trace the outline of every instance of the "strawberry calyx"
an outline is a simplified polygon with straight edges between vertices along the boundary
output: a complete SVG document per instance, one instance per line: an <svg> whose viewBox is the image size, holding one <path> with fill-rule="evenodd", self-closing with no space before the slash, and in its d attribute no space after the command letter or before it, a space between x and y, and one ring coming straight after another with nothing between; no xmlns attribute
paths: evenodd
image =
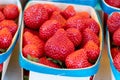
<svg viewBox="0 0 120 80"><path fill-rule="evenodd" d="M39 58L35 58L31 56L28 54L27 57L27 59L35 62L39 62Z"/></svg>
<svg viewBox="0 0 120 80"><path fill-rule="evenodd" d="M2 53L6 52L7 49L0 49L0 53Z"/></svg>

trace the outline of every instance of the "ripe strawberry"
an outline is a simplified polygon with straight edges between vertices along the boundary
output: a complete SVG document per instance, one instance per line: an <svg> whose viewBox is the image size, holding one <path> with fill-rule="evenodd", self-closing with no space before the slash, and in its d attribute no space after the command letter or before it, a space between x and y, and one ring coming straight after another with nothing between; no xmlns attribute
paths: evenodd
<svg viewBox="0 0 120 80"><path fill-rule="evenodd" d="M5 27L8 28L12 35L13 37L16 32L18 28L17 24L12 20L4 20L0 22L0 29L5 28Z"/></svg>
<svg viewBox="0 0 120 80"><path fill-rule="evenodd" d="M52 67L56 68L60 68L61 67L50 60L45 57L43 57L39 59L39 63Z"/></svg>
<svg viewBox="0 0 120 80"><path fill-rule="evenodd" d="M76 28L80 31L84 30L86 28L84 19L78 16L74 16L72 17L71 17L67 20L66 25L66 29L71 28Z"/></svg>
<svg viewBox="0 0 120 80"><path fill-rule="evenodd" d="M98 34L100 29L98 24L95 20L91 18L87 18L85 22L85 24L87 27L87 28L91 29L94 33Z"/></svg>
<svg viewBox="0 0 120 80"><path fill-rule="evenodd" d="M5 5L0 5L0 11L3 12L4 6Z"/></svg>
<svg viewBox="0 0 120 80"><path fill-rule="evenodd" d="M83 49L79 49L81 50L78 50L74 52L67 56L66 61L65 59L65 63L68 69L69 68L73 68L71 69L80 68L85 68L91 66L92 64L88 62L88 59L86 51Z"/></svg>
<svg viewBox="0 0 120 80"><path fill-rule="evenodd" d="M5 18L4 14L0 11L0 22L4 20Z"/></svg>
<svg viewBox="0 0 120 80"><path fill-rule="evenodd" d="M76 15L82 18L90 18L90 14L88 12L84 11L80 12L77 12Z"/></svg>
<svg viewBox="0 0 120 80"><path fill-rule="evenodd" d="M120 28L116 30L113 34L113 41L115 45L120 46Z"/></svg>
<svg viewBox="0 0 120 80"><path fill-rule="evenodd" d="M117 70L120 72L120 53L119 53L114 57L113 62L113 63Z"/></svg>
<svg viewBox="0 0 120 80"><path fill-rule="evenodd" d="M56 11L54 12L53 13L50 18L51 19L57 20L61 25L63 28L65 26L66 22L66 21L62 15L61 16L60 12Z"/></svg>
<svg viewBox="0 0 120 80"><path fill-rule="evenodd" d="M82 35L80 31L78 29L74 28L69 28L66 30L68 38L72 41L70 42L73 42L74 46L76 47L81 43L82 39Z"/></svg>
<svg viewBox="0 0 120 80"><path fill-rule="evenodd" d="M65 10L64 9L61 13L64 18L67 19L75 15L76 13L76 12L73 6L71 5L70 5L66 7Z"/></svg>
<svg viewBox="0 0 120 80"><path fill-rule="evenodd" d="M49 17L51 16L54 11L60 11L58 12L62 11L56 6L52 4L46 4L48 3L44 4L43 5L46 10L47 10Z"/></svg>
<svg viewBox="0 0 120 80"><path fill-rule="evenodd" d="M110 5L115 7L120 8L120 0L105 0L106 3Z"/></svg>
<svg viewBox="0 0 120 80"><path fill-rule="evenodd" d="M31 6L29 6L26 10L25 8L24 15L24 21L26 26L33 29L38 29L47 19L48 21L48 13L46 9L44 8L42 4L35 4Z"/></svg>
<svg viewBox="0 0 120 80"><path fill-rule="evenodd" d="M96 62L97 58L99 57L100 49L96 43L93 41L92 40L88 41L85 45L84 48L86 51L88 58L88 59L91 63L92 60L93 63Z"/></svg>
<svg viewBox="0 0 120 80"><path fill-rule="evenodd" d="M2 72L3 68L3 64L4 63L0 64L0 72Z"/></svg>
<svg viewBox="0 0 120 80"><path fill-rule="evenodd" d="M67 56L73 52L74 50L74 45L68 38L65 30L63 29L58 29L56 33L50 38L48 40L45 45L45 51L47 56L57 60L63 61L64 62Z"/></svg>
<svg viewBox="0 0 120 80"><path fill-rule="evenodd" d="M9 4L5 6L3 10L4 16L5 14L6 19L16 19L18 17L19 13L19 11L17 5L13 4Z"/></svg>
<svg viewBox="0 0 120 80"><path fill-rule="evenodd" d="M47 40L48 39L52 36L53 36L54 33L60 28L61 28L61 26L59 22L55 20L49 20L44 23L43 24L40 28L39 30L39 34L40 38L44 39L42 40Z"/></svg>
<svg viewBox="0 0 120 80"><path fill-rule="evenodd" d="M92 29L86 28L83 32L82 34L83 38L82 36L82 40L81 44L82 42L81 46L84 46L89 40L93 40L99 47L100 43L99 38L93 31L90 30Z"/></svg>
<svg viewBox="0 0 120 80"><path fill-rule="evenodd" d="M107 25L110 33L114 33L114 31L116 31L120 26L120 13L116 12L115 12L108 18L107 23Z"/></svg>
<svg viewBox="0 0 120 80"><path fill-rule="evenodd" d="M12 35L8 29L6 28L4 28L0 30L0 49L7 49L10 45L12 41Z"/></svg>
<svg viewBox="0 0 120 80"><path fill-rule="evenodd" d="M120 49L118 48L114 48L116 47L112 48L111 49L111 53L113 60L115 56L119 53L120 53Z"/></svg>

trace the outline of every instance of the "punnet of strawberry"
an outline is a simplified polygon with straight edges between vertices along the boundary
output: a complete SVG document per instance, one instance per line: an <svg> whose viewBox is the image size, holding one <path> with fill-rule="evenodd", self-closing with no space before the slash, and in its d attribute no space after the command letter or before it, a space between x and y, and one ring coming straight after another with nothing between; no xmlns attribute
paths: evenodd
<svg viewBox="0 0 120 80"><path fill-rule="evenodd" d="M107 31L107 36L108 42L107 40L108 46L108 50L110 59L111 67L113 73L116 79L117 80L119 80L120 78L119 74L120 76L120 13L118 12L113 12L108 18L107 23L108 33Z"/></svg>
<svg viewBox="0 0 120 80"><path fill-rule="evenodd" d="M20 65L24 68L31 70L32 68L33 67L29 68L28 65L39 67L39 69L33 69L38 72L41 71L40 67L48 69L53 69L52 71L56 70L60 70L60 72L65 70L68 71L85 69L90 68L98 63L100 58L101 52L102 41L100 37L101 35L101 26L98 20L96 20L93 16L92 12L81 10L77 10L76 6L71 4L72 5L61 3L62 4L51 2L41 3L32 4L26 7L24 11L23 22L24 25L22 29L21 38L21 50ZM89 70L94 72L89 74L92 74L98 71L93 69ZM60 8L62 7L59 5L64 5L64 7ZM49 72L47 73L53 73L51 72L47 71ZM84 75L84 74L85 73L81 74ZM26 62L24 63L21 62ZM80 74L76 75L77 76Z"/></svg>

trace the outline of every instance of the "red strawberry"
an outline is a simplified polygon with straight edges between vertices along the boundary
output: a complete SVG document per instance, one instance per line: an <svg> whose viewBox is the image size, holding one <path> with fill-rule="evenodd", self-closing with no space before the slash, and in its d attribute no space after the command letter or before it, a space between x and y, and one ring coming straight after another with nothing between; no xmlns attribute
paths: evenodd
<svg viewBox="0 0 120 80"><path fill-rule="evenodd" d="M50 60L45 57L43 57L39 59L39 63L52 67L56 68L60 68L61 67Z"/></svg>
<svg viewBox="0 0 120 80"><path fill-rule="evenodd" d="M83 38L82 36L82 40L81 44L82 42L81 46L84 46L89 40L93 40L99 47L100 43L99 38L93 31L90 30L92 29L86 28L83 32L82 34Z"/></svg>
<svg viewBox="0 0 120 80"><path fill-rule="evenodd" d="M0 49L5 49L9 47L12 41L12 34L10 32L7 28L4 28L0 30Z"/></svg>
<svg viewBox="0 0 120 80"><path fill-rule="evenodd" d="M115 45L120 46L120 28L116 30L113 34L113 41Z"/></svg>
<svg viewBox="0 0 120 80"><path fill-rule="evenodd" d="M112 6L120 8L120 0L105 0L106 3Z"/></svg>
<svg viewBox="0 0 120 80"><path fill-rule="evenodd" d="M117 70L120 72L120 53L119 53L114 57L113 62L113 63Z"/></svg>
<svg viewBox="0 0 120 80"><path fill-rule="evenodd" d="M66 61L65 59L65 63L68 69L69 68L73 68L71 69L80 68L85 68L91 66L92 64L88 62L88 59L86 51L83 49L79 49L81 50L78 50L74 52L67 56Z"/></svg>
<svg viewBox="0 0 120 80"><path fill-rule="evenodd" d="M74 28L69 28L66 30L68 38L72 41L70 42L73 42L74 46L76 47L81 43L82 39L82 35L80 31L78 29Z"/></svg>
<svg viewBox="0 0 120 80"><path fill-rule="evenodd" d="M72 17L71 17L67 20L66 25L66 29L71 28L76 28L80 31L84 30L86 28L84 19L78 16L74 16Z"/></svg>
<svg viewBox="0 0 120 80"><path fill-rule="evenodd" d="M60 23L62 27L64 27L66 23L66 21L62 15L61 16L60 12L56 11L54 12L52 13L54 14L52 14L50 19L52 19L56 20Z"/></svg>
<svg viewBox="0 0 120 80"><path fill-rule="evenodd" d="M50 17L53 12L56 11L60 11L60 9L56 6L52 4L46 4L48 3L44 4L43 5L46 10L47 10L49 17Z"/></svg>
<svg viewBox="0 0 120 80"><path fill-rule="evenodd" d="M92 62L96 62L97 58L98 58L100 53L100 49L96 43L93 41L92 40L88 41L85 45L84 48L86 51L88 58L88 59L91 63L92 60Z"/></svg>
<svg viewBox="0 0 120 80"><path fill-rule="evenodd" d="M68 5L70 6L67 6L65 10L64 9L62 13L61 11L61 13L65 19L67 19L75 15L76 13L76 12L73 6L72 5Z"/></svg>
<svg viewBox="0 0 120 80"><path fill-rule="evenodd" d="M0 22L0 29L5 28L5 27L8 28L12 35L13 37L16 32L18 28L17 24L12 20L2 20L4 21Z"/></svg>
<svg viewBox="0 0 120 80"><path fill-rule="evenodd" d="M113 60L115 56L119 53L120 53L120 49L118 48L111 48L111 53Z"/></svg>
<svg viewBox="0 0 120 80"><path fill-rule="evenodd" d="M38 29L47 19L48 21L48 13L46 9L44 8L42 4L35 4L31 6L29 6L26 10L25 8L24 15L24 21L26 26L33 29Z"/></svg>
<svg viewBox="0 0 120 80"><path fill-rule="evenodd" d="M91 18L87 18L85 22L85 24L87 27L87 28L91 29L94 33L98 34L100 29L98 24L95 20Z"/></svg>
<svg viewBox="0 0 120 80"><path fill-rule="evenodd" d="M5 18L4 14L0 11L0 22L4 20Z"/></svg>
<svg viewBox="0 0 120 80"><path fill-rule="evenodd" d="M110 33L114 33L114 31L116 31L120 26L120 13L116 12L114 12L109 18L108 16L107 25Z"/></svg>
<svg viewBox="0 0 120 80"><path fill-rule="evenodd" d="M17 5L13 4L9 4L5 6L3 12L7 20L8 19L16 19L18 17L19 13L19 11Z"/></svg>
<svg viewBox="0 0 120 80"><path fill-rule="evenodd" d="M48 40L45 45L45 51L47 56L57 60L63 61L64 62L67 56L73 52L74 50L74 46L72 42L68 39L66 32L64 29L58 29L56 33L50 38Z"/></svg>
<svg viewBox="0 0 120 80"><path fill-rule="evenodd" d="M90 14L88 12L84 11L80 12L77 12L76 15L82 18L90 18Z"/></svg>
<svg viewBox="0 0 120 80"><path fill-rule="evenodd" d="M2 72L3 66L3 64L0 64L0 72Z"/></svg>
<svg viewBox="0 0 120 80"><path fill-rule="evenodd" d="M94 76L92 76L91 75L90 80L93 80Z"/></svg>
<svg viewBox="0 0 120 80"><path fill-rule="evenodd" d="M3 12L4 6L5 5L0 5L0 11Z"/></svg>
<svg viewBox="0 0 120 80"><path fill-rule="evenodd" d="M44 39L42 40L46 40L49 39L60 27L61 29L61 26L59 22L55 20L49 20L44 23L43 24L40 28L39 30L39 34L40 38Z"/></svg>
<svg viewBox="0 0 120 80"><path fill-rule="evenodd" d="M24 45L22 52L23 52L23 56L29 59L29 55L31 58L39 58L43 56L43 52L40 52L39 47L33 44L29 44L25 46Z"/></svg>

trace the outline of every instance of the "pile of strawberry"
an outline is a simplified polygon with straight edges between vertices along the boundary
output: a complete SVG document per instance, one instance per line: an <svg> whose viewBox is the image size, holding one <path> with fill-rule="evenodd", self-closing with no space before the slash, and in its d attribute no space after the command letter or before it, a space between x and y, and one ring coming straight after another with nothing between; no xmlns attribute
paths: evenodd
<svg viewBox="0 0 120 80"><path fill-rule="evenodd" d="M111 53L114 65L119 72L120 70L120 13L119 12L115 12L108 18L107 23L108 29L110 33L110 39L111 47L110 45L111 51Z"/></svg>
<svg viewBox="0 0 120 80"><path fill-rule="evenodd" d="M12 40L18 28L17 21L19 14L18 6L14 4L8 4L6 5L0 5L0 53L2 53L6 51L8 49L12 42ZM2 64L0 64L0 72L2 69Z"/></svg>
<svg viewBox="0 0 120 80"><path fill-rule="evenodd" d="M84 11L80 12L82 11L77 12L74 7L70 5L68 6L64 9L62 9L52 4L34 4L25 9L24 14L24 23L25 25L23 34L22 53L24 57L32 61L49 66L56 68L68 68L72 69L79 68L84 68L92 66L96 61L98 58L100 54L100 42L99 37L100 27L98 23L94 20L88 12Z"/></svg>
<svg viewBox="0 0 120 80"><path fill-rule="evenodd" d="M118 8L120 8L120 0L105 0L105 2L111 6Z"/></svg>

